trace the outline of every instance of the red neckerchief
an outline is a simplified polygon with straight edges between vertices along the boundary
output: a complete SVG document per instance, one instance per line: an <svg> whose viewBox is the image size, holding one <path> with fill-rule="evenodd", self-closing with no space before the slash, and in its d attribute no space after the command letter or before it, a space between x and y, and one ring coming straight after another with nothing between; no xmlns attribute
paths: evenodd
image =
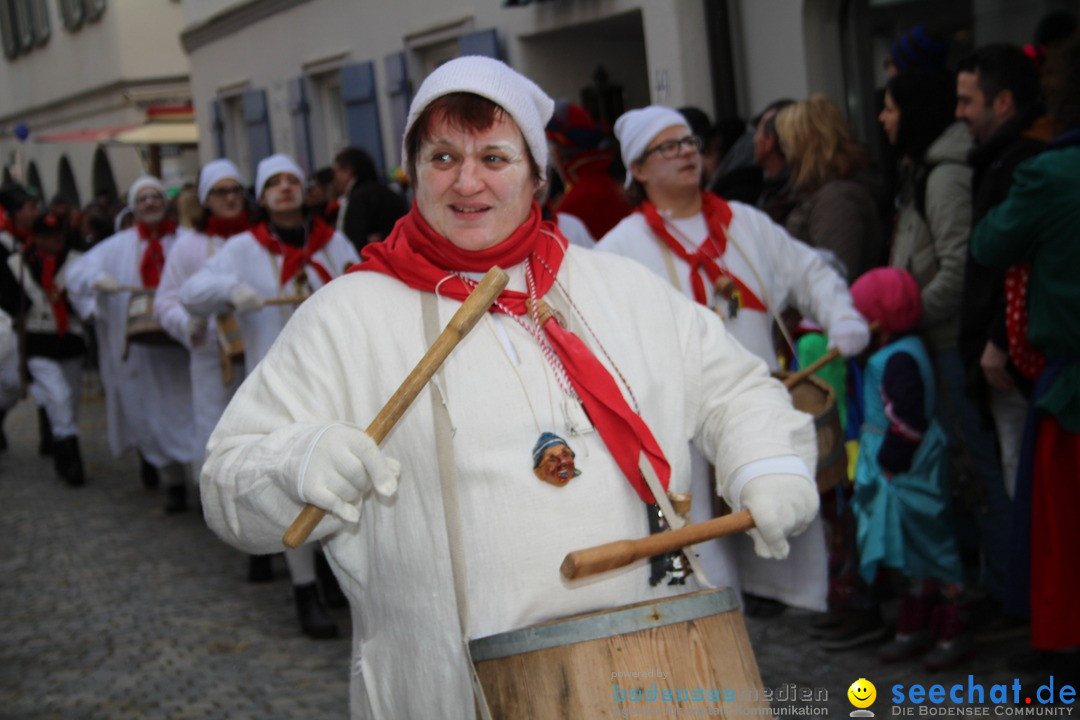
<svg viewBox="0 0 1080 720"><path fill-rule="evenodd" d="M283 255L280 283L282 287L307 265L312 265L324 284L329 283L333 277L324 266L312 257L330 242L335 231L318 217L313 217L307 240L303 248L293 246L283 242L274 234L266 222L259 223L250 229L257 242L273 254Z"/></svg>
<svg viewBox="0 0 1080 720"><path fill-rule="evenodd" d="M652 231L674 254L690 266L690 280L695 301L707 305L707 295L705 286L699 270L704 270L711 283L715 284L720 277L728 277L734 282L741 296L740 307L765 311L765 305L750 288L726 268L719 266L716 261L726 251L726 230L732 220L732 212L728 204L720 197L711 193L702 192L702 210L709 232L709 239L701 243L697 251L691 253L670 232L655 206L647 200L643 201L638 208Z"/></svg>
<svg viewBox="0 0 1080 720"><path fill-rule="evenodd" d="M232 219L225 219L212 215L208 218L204 231L207 236L214 237L229 238L244 232L250 229L251 223L249 215L245 212Z"/></svg>
<svg viewBox="0 0 1080 720"><path fill-rule="evenodd" d="M485 272L495 265L506 268L527 262L536 282L535 295L541 299L553 285L565 253L565 241L553 223L541 221L540 207L534 202L528 219L504 241L489 249L474 252L462 250L434 231L421 216L416 206L396 224L390 235L383 242L366 245L362 252L363 261L348 271L376 271L392 276L412 288L426 292L435 292L463 302L472 288L451 272ZM641 452L645 452L656 471L664 488L668 487L671 470L665 456L643 419L630 408L613 377L582 340L549 318L542 328L552 348L564 366L571 384L581 399L585 410L619 467L643 501L652 504L653 497L642 477L638 465ZM514 315L527 314L528 293L504 290L499 297L500 305ZM491 312L503 312L502 308L493 305Z"/></svg>
<svg viewBox="0 0 1080 720"><path fill-rule="evenodd" d="M63 292L56 287L55 280L55 275L57 268L57 257L52 255L40 255L41 263L41 287L45 292L51 307L56 323L58 336L62 337L66 334L68 326L68 318L66 300Z"/></svg>
<svg viewBox="0 0 1080 720"><path fill-rule="evenodd" d="M170 219L165 219L155 227L150 227L141 222L135 223L139 239L148 241L142 255L139 268L142 284L146 288L155 288L159 285L162 271L165 261L165 255L161 238L174 233L176 229L176 223Z"/></svg>

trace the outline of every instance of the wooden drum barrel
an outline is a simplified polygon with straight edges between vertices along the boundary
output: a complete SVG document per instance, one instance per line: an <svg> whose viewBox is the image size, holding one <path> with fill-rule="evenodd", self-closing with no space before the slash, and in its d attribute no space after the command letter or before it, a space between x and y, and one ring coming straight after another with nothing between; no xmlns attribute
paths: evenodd
<svg viewBox="0 0 1080 720"><path fill-rule="evenodd" d="M813 416L818 442L818 458L816 470L816 479L819 492L824 493L839 484L848 482L847 468L848 464L844 441L834 391L826 382L815 376L810 376L789 389L795 408ZM778 373L777 377L784 378L784 373Z"/></svg>
<svg viewBox="0 0 1080 720"><path fill-rule="evenodd" d="M519 720L647 715L692 717L730 712L743 707L769 707L762 697L761 679L733 590L723 587L574 617L471 641L470 650L492 717Z"/></svg>
<svg viewBox="0 0 1080 720"><path fill-rule="evenodd" d="M151 289L133 290L129 299L124 355L126 359L128 349L131 344L137 344L157 346L179 346L178 342L164 330L153 314L153 302L155 290Z"/></svg>

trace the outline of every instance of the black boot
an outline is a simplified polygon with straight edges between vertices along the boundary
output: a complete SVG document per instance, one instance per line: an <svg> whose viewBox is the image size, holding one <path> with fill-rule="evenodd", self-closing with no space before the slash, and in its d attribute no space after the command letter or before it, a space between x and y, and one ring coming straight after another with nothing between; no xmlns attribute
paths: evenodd
<svg viewBox="0 0 1080 720"><path fill-rule="evenodd" d="M329 639L339 637L338 627L323 605L318 595L317 584L313 582L305 585L294 585L294 593L300 626L303 633L314 639Z"/></svg>
<svg viewBox="0 0 1080 720"><path fill-rule="evenodd" d="M38 451L40 456L48 456L53 454L54 450L54 440L51 428L51 423L44 407L38 407L39 446Z"/></svg>
<svg viewBox="0 0 1080 720"><path fill-rule="evenodd" d="M141 454L139 454L140 464L140 475L142 483L146 488L151 489L158 487L160 481L157 469L146 460Z"/></svg>
<svg viewBox="0 0 1080 720"><path fill-rule="evenodd" d="M54 459L54 465L58 473L66 483L72 486L82 486L85 482L85 477L77 435L56 440L52 443L52 451Z"/></svg>
<svg viewBox="0 0 1080 720"><path fill-rule="evenodd" d="M271 582L274 578L272 563L273 555L249 555L248 582L255 583L264 583Z"/></svg>
<svg viewBox="0 0 1080 720"><path fill-rule="evenodd" d="M187 487L183 484L173 485L166 488L166 502L164 508L165 514L177 514L186 512L188 508L187 499Z"/></svg>
<svg viewBox="0 0 1080 720"><path fill-rule="evenodd" d="M330 566L322 551L317 551L315 555L315 564L317 583L328 607L335 608L348 607L348 600L342 591Z"/></svg>

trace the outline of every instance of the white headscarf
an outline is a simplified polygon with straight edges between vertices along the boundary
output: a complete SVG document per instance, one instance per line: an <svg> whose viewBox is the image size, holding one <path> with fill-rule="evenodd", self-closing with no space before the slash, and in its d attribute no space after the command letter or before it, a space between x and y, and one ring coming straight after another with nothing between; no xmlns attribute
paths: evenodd
<svg viewBox="0 0 1080 720"><path fill-rule="evenodd" d="M198 196L200 204L205 204L209 193L213 186L222 180L231 179L242 185L243 182L238 169L229 159L219 159L210 162L203 166L199 176L198 189Z"/></svg>

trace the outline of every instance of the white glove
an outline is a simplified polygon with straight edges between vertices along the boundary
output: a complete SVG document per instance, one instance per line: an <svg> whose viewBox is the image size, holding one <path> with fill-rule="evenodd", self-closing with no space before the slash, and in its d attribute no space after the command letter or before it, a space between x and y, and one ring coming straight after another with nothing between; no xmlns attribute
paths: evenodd
<svg viewBox="0 0 1080 720"><path fill-rule="evenodd" d="M866 348L870 340L870 332L866 321L862 319L845 318L838 321L829 328L828 339L828 348L837 347L844 357L852 357L857 355Z"/></svg>
<svg viewBox="0 0 1080 720"><path fill-rule="evenodd" d="M202 345L206 339L208 325L208 321L206 317L194 315L189 315L187 323L187 334L191 347L197 347Z"/></svg>
<svg viewBox="0 0 1080 720"><path fill-rule="evenodd" d="M815 483L803 476L788 474L769 474L752 479L742 489L740 498L742 507L749 511L754 519L756 528L748 531L754 542L756 554L765 558L784 559L790 550L787 538L798 534L805 530L817 515L820 501Z"/></svg>
<svg viewBox="0 0 1080 720"><path fill-rule="evenodd" d="M238 313L247 313L260 309L264 304L263 299L256 289L249 285L241 282L234 287L230 294L230 302L234 308Z"/></svg>
<svg viewBox="0 0 1080 720"><path fill-rule="evenodd" d="M118 292L120 285L116 278L110 275L104 275L94 282L92 286L94 290L101 292L107 293Z"/></svg>
<svg viewBox="0 0 1080 720"><path fill-rule="evenodd" d="M385 497L396 492L401 466L397 460L384 456L370 436L357 426L335 423L325 427L308 451L308 459L300 471L296 486L296 493L299 500L323 509L348 523L358 522L360 515L358 502L370 489Z"/></svg>

